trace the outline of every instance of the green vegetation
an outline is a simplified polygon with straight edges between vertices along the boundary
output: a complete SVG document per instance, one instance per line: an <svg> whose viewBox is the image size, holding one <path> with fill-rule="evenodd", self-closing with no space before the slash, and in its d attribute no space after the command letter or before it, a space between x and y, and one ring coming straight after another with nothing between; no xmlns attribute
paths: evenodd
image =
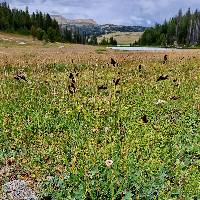
<svg viewBox="0 0 200 200"><path fill-rule="evenodd" d="M106 65L109 58L96 61L93 57L84 63L70 64L59 63L55 64L28 65L16 66L6 65L0 69L0 166L10 159L21 169L17 173L18 178L26 176L32 180L39 181L42 185L40 192L42 196L48 196L55 200L70 199L172 199L199 199L199 161L200 103L199 92L200 78L199 60L194 58L179 62L178 56L165 64L161 64L162 59L154 55L147 61L145 54L139 55L143 62L139 69L140 60L130 54L129 59L121 61L117 67ZM27 81L14 79L13 75L17 71L26 74ZM165 81L156 81L161 74L168 75ZM112 160L113 162L110 167L105 164L106 160ZM6 176L3 181L7 181Z"/></svg>
<svg viewBox="0 0 200 200"><path fill-rule="evenodd" d="M190 199L195 200L200 198L199 180L200 154L199 142L200 138L200 104L199 87L200 83L199 50L171 52L168 56L161 53L127 53L108 51L103 47L99 48L79 45L58 46L39 42L29 47L15 46L19 38L3 37L1 42L5 47L1 48L0 71L0 185L10 180L17 179L30 181L43 199L63 200L68 199L99 200L104 199L113 200L166 199L175 200ZM0 3L0 30L25 34L30 34L35 38L49 42L61 41L97 45L97 39L94 35L89 39L78 32L65 29L62 34L56 21L51 19L50 15L39 12L29 15L28 10L24 11L9 8L6 3ZM199 15L198 11L192 14L189 9L185 15L180 11L178 16L163 24L156 26L145 31L139 42L143 45L161 45L165 46L175 44L199 44L199 40L194 29L199 22ZM100 45L117 45L117 41L112 37L109 39L103 38Z"/></svg>
<svg viewBox="0 0 200 200"><path fill-rule="evenodd" d="M26 8L26 11L24 11L16 9L10 9L8 4L4 2L5 3L0 3L0 20L1 18L0 25L0 30L3 31L28 35L31 34L35 37L36 37L40 40L42 40L44 34L47 34L49 40L54 42L55 41L61 41L61 36L58 24L56 20L52 20L49 14L42 14L41 12L33 13L31 16L28 11L28 8ZM52 31L53 33L53 38L52 35Z"/></svg>
<svg viewBox="0 0 200 200"><path fill-rule="evenodd" d="M31 35L39 40L44 40L47 42L64 42L79 43L83 44L87 43L87 39L85 35L82 35L76 31L68 30L67 32L67 28L65 32L61 31L57 21L56 20L51 18L49 14L44 14L41 12L32 13L32 15L29 14L28 8L24 11L16 9L10 9L9 5L5 2L4 3L0 3L0 31L15 33L26 35Z"/></svg>
<svg viewBox="0 0 200 200"><path fill-rule="evenodd" d="M91 36L89 41L88 44L93 45L97 45L98 44L97 39L97 37L95 36Z"/></svg>
<svg viewBox="0 0 200 200"><path fill-rule="evenodd" d="M103 35L98 37L98 42L100 42L103 38L104 37L109 39L111 37L115 38L117 42L117 44L124 45L128 45L132 44L131 45L136 42L138 42L139 39L143 33L141 32L114 32L112 33Z"/></svg>
<svg viewBox="0 0 200 200"><path fill-rule="evenodd" d="M40 12L29 14L28 6L25 11L16 9L11 9L8 4L5 2L0 4L0 31L25 35L32 35L34 39L43 40L46 42L65 42L83 44L98 45L97 39L98 38L94 35L89 36L84 33L80 33L80 31L72 28L66 27L65 29L60 27L56 20L51 18L49 14L44 14ZM117 41L112 37L110 37L109 42L106 38L102 40L101 45L117 45Z"/></svg>
<svg viewBox="0 0 200 200"><path fill-rule="evenodd" d="M157 24L154 28L150 28L146 30L140 39L138 43L136 41L136 44L145 45L154 45L169 46L186 45L190 46L193 45L199 45L200 43L200 36L199 38L200 30L199 24L200 22L200 13L197 9L194 13L192 13L189 8L185 15L182 14L182 10L180 10L177 16L171 19L167 22L166 21L161 25Z"/></svg>
<svg viewBox="0 0 200 200"><path fill-rule="evenodd" d="M105 38L107 37L103 37L103 39L101 40L99 44L102 45L106 45L117 46L117 42L116 39L115 39L112 37L111 36L109 40L107 39Z"/></svg>

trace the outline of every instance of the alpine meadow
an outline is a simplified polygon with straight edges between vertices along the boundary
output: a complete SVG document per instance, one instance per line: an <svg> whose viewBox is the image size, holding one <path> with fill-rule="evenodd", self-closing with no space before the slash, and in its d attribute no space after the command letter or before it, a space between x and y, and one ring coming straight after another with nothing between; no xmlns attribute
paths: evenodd
<svg viewBox="0 0 200 200"><path fill-rule="evenodd" d="M152 19L150 14L146 16L145 6L140 8L141 16L130 18L128 10L132 1L126 0L123 5L115 7L115 1L111 0L102 8L98 7L105 16L98 15L98 10L94 11L99 2L88 0L81 2L68 0L55 2L51 0L30 2L19 0L0 3L0 200L184 200L200 200L200 43L200 15L198 10L192 11L193 7L185 12L180 10L178 15L173 15L163 23L158 24ZM114 8L121 10L128 5L124 13L124 18L119 14L115 14ZM185 5L185 0L178 4L179 0L175 0L179 9ZM151 19L153 24L147 23L141 17ZM124 23L129 18L139 20ZM114 15L117 19L118 15L122 21L113 20ZM108 16L107 8L113 7ZM90 12L98 23L90 18ZM144 4L151 3L147 0L142 0ZM69 18L68 14L76 17Z"/></svg>

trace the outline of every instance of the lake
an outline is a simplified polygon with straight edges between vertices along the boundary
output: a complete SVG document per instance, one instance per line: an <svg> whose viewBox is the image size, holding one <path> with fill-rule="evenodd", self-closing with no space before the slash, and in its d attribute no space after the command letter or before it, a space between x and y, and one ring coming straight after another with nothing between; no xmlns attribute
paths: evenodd
<svg viewBox="0 0 200 200"><path fill-rule="evenodd" d="M117 50L126 51L177 51L182 49L169 48L165 48L153 47L107 47L107 49Z"/></svg>

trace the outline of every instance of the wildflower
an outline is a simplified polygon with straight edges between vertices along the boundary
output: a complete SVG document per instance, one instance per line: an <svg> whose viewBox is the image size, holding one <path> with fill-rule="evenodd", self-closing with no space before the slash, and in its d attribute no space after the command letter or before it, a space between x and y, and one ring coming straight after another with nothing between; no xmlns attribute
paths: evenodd
<svg viewBox="0 0 200 200"><path fill-rule="evenodd" d="M148 123L148 119L147 115L145 115L141 118L144 123Z"/></svg>
<svg viewBox="0 0 200 200"><path fill-rule="evenodd" d="M165 54L163 64L165 64L167 62L168 58L167 54L166 56Z"/></svg>
<svg viewBox="0 0 200 200"><path fill-rule="evenodd" d="M106 133L110 130L109 127L105 127L105 131Z"/></svg>
<svg viewBox="0 0 200 200"><path fill-rule="evenodd" d="M115 67L116 62L117 63L112 57L111 59L111 64Z"/></svg>
<svg viewBox="0 0 200 200"><path fill-rule="evenodd" d="M94 127L92 130L93 133L98 133L99 132L99 128L98 127Z"/></svg>
<svg viewBox="0 0 200 200"><path fill-rule="evenodd" d="M139 68L139 72L143 71L142 70L142 65L140 64L138 68Z"/></svg>
<svg viewBox="0 0 200 200"><path fill-rule="evenodd" d="M159 81L163 81L168 79L170 77L168 75L164 75L166 76L162 75L157 79L157 83Z"/></svg>
<svg viewBox="0 0 200 200"><path fill-rule="evenodd" d="M177 100L181 98L180 96L173 96L169 98L172 100Z"/></svg>
<svg viewBox="0 0 200 200"><path fill-rule="evenodd" d="M154 103L157 105L165 104L167 102L164 100L159 99L157 102Z"/></svg>
<svg viewBox="0 0 200 200"><path fill-rule="evenodd" d="M111 160L106 160L106 162L105 163L108 168L111 168L113 163L113 161Z"/></svg>

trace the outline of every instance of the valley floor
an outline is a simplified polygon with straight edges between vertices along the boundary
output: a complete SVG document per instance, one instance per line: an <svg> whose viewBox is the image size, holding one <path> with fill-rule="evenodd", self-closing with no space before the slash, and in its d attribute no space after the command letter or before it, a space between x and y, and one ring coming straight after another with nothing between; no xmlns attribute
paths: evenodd
<svg viewBox="0 0 200 200"><path fill-rule="evenodd" d="M16 180L25 180L32 189L40 195L55 199L198 199L200 194L199 185L199 171L200 107L200 50L191 50L163 52L117 52L100 47L82 45L38 43L34 45L25 44L21 45L17 44L1 45L0 52L0 185ZM167 62L163 64L164 55L167 54ZM5 193L5 186L0 193Z"/></svg>

